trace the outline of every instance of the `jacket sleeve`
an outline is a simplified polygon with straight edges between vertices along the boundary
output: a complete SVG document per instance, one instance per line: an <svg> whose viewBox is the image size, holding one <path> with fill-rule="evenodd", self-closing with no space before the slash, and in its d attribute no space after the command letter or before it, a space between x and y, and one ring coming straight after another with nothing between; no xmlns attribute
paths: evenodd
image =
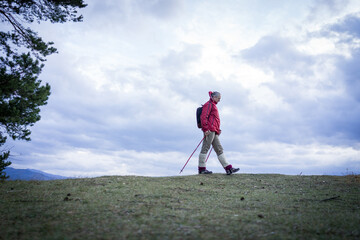
<svg viewBox="0 0 360 240"><path fill-rule="evenodd" d="M208 131L210 129L209 120L208 122L211 109L211 105L210 100L203 105L203 109L200 118L201 119L202 131L204 132Z"/></svg>

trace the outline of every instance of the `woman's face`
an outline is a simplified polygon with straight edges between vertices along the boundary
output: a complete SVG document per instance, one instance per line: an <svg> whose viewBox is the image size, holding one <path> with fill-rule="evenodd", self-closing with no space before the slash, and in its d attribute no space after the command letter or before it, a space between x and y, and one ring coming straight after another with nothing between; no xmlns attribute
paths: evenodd
<svg viewBox="0 0 360 240"><path fill-rule="evenodd" d="M221 95L217 96L214 96L213 99L217 104L221 99Z"/></svg>

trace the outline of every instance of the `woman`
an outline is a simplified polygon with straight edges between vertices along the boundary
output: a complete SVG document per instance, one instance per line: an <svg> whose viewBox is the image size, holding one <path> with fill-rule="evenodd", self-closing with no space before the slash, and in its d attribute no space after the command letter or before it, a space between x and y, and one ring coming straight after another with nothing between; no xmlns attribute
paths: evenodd
<svg viewBox="0 0 360 240"><path fill-rule="evenodd" d="M224 168L227 175L231 175L231 174L239 171L239 168L233 168L231 164L228 163L224 155L222 146L219 140L219 135L221 134L220 125L220 120L218 110L216 105L221 100L221 94L218 92L213 92L209 91L210 100L204 104L200 119L201 119L202 130L205 136L200 154L199 155L199 165L198 169L200 174L211 174L212 172L206 169L206 159L207 153L211 145L212 145L215 151L220 162Z"/></svg>

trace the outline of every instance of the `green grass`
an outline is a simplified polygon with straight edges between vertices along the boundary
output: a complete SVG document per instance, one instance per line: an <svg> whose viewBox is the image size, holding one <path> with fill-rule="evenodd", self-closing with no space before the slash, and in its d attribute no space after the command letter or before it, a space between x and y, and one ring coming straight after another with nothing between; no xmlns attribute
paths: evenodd
<svg viewBox="0 0 360 240"><path fill-rule="evenodd" d="M203 175L157 178L129 176L119 176L49 181L9 181L0 183L0 239L179 239L360 239L360 175L338 176L303 176L238 174L230 176L222 174Z"/></svg>

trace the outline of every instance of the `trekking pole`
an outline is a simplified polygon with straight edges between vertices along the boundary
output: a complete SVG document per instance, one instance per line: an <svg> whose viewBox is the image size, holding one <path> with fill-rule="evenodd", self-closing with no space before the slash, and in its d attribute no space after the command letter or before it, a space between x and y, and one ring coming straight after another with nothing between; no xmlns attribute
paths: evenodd
<svg viewBox="0 0 360 240"><path fill-rule="evenodd" d="M213 148L212 146L211 149L206 159L206 163L210 155Z"/></svg>
<svg viewBox="0 0 360 240"><path fill-rule="evenodd" d="M181 170L179 174L181 174L183 170L189 161L190 159L193 155L199 146L202 142L204 140L205 136L204 136L196 148L190 156L189 158Z"/></svg>

